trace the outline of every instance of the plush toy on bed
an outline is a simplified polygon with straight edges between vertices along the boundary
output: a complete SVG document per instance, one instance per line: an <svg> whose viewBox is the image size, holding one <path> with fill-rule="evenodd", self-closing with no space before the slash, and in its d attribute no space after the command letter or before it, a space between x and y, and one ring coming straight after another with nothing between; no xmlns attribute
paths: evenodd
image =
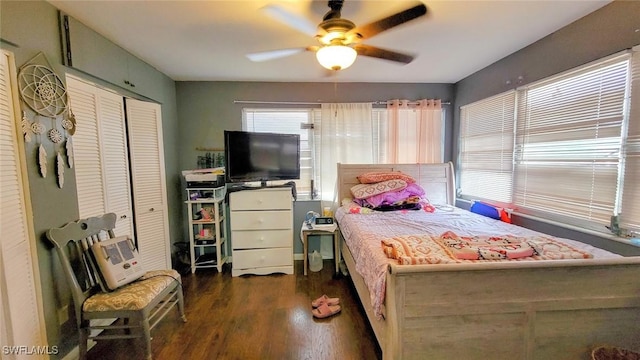
<svg viewBox="0 0 640 360"><path fill-rule="evenodd" d="M360 183L351 188L351 192L354 198L354 202L361 207L379 211L410 210L422 210L434 213L435 209L426 198L424 189L416 183L414 178L406 174L399 172L372 172L357 176ZM357 211L349 211L354 213Z"/></svg>

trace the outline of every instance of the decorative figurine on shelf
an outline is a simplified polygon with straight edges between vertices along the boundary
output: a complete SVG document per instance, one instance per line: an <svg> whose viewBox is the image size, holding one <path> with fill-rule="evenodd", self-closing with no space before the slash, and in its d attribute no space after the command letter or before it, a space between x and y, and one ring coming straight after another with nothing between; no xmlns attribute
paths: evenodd
<svg viewBox="0 0 640 360"><path fill-rule="evenodd" d="M212 220L212 215L210 209L206 208L201 208L200 210L201 220L206 220L208 221Z"/></svg>

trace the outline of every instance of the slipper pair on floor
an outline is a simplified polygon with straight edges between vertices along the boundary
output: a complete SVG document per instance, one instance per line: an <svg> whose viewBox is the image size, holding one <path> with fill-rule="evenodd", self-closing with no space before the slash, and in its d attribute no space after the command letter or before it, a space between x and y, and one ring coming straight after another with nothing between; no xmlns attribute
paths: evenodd
<svg viewBox="0 0 640 360"><path fill-rule="evenodd" d="M339 298L330 298L326 295L322 295L322 296L312 302L312 307L314 308L312 311L313 316L317 318L325 318L336 314L340 312L342 308L338 305L339 303Z"/></svg>

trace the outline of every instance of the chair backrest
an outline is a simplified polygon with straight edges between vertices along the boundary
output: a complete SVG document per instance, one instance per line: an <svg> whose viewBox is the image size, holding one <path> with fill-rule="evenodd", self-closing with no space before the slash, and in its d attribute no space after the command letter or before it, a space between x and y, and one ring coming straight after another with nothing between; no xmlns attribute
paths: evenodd
<svg viewBox="0 0 640 360"><path fill-rule="evenodd" d="M116 222L116 213L108 213L98 217L92 217L68 223L62 227L48 230L46 235L56 249L67 283L71 290L74 303L76 319L80 324L82 305L86 298L101 290L98 273L94 267L94 262L89 259L90 248L97 241L115 237L113 230Z"/></svg>

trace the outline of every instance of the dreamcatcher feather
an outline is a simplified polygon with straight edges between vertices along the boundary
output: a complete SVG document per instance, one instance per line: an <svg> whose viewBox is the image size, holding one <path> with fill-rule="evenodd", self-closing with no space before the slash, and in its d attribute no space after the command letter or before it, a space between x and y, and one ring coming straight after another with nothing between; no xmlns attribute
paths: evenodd
<svg viewBox="0 0 640 360"><path fill-rule="evenodd" d="M27 143L31 141L32 136L33 132L32 127L32 123L27 119L25 110L23 113L21 124L21 129L24 136L24 139Z"/></svg>
<svg viewBox="0 0 640 360"><path fill-rule="evenodd" d="M66 149L67 160L69 168L73 168L74 164L73 141L72 143L72 137L68 137L65 145Z"/></svg>
<svg viewBox="0 0 640 360"><path fill-rule="evenodd" d="M57 152L56 161L57 159L57 165L56 163L57 170L57 174L58 184L59 188L63 188L64 182L64 169L65 167L63 159L60 153L61 152Z"/></svg>
<svg viewBox="0 0 640 360"><path fill-rule="evenodd" d="M38 154L38 160L40 172L43 178L46 178L47 172L47 154L45 149L43 145L41 144L40 143Z"/></svg>

